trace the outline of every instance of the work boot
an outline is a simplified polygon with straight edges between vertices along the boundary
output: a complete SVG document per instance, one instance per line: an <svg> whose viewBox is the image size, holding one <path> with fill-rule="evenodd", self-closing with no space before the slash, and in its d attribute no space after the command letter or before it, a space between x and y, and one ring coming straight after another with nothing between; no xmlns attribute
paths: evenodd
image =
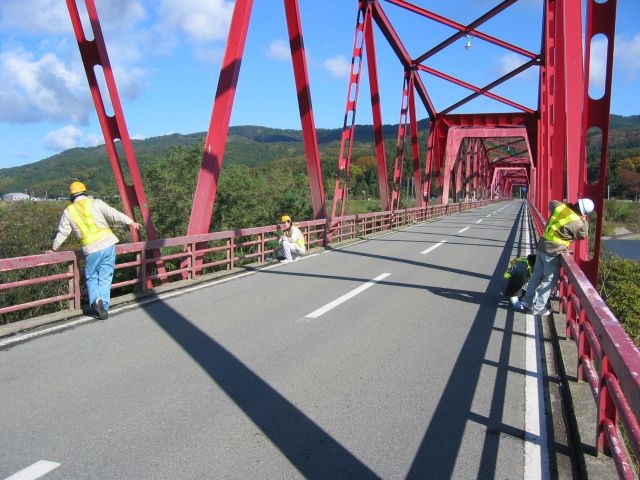
<svg viewBox="0 0 640 480"><path fill-rule="evenodd" d="M93 302L93 306L94 310L98 313L98 315L101 320L105 320L108 319L108 312L104 307L103 303L101 299L98 299Z"/></svg>

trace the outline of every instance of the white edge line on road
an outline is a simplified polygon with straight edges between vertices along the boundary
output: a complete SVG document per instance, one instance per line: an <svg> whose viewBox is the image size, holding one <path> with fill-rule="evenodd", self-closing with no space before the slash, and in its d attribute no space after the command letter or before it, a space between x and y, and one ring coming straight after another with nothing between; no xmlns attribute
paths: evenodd
<svg viewBox="0 0 640 480"><path fill-rule="evenodd" d="M10 476L5 478L5 480L34 480L43 476L61 465L59 463L43 460L41 460L21 470Z"/></svg>
<svg viewBox="0 0 640 480"><path fill-rule="evenodd" d="M462 229L457 232L458 233L462 233L469 229L471 227L466 227Z"/></svg>
<svg viewBox="0 0 640 480"><path fill-rule="evenodd" d="M546 480L550 478L547 456L548 447L547 443L546 426L541 423L541 417L540 412L545 412L544 399L544 387L541 376L542 369L541 360L538 354L540 341L540 336L537 326L536 316L527 314L525 318L526 324L526 351L525 370L532 373L525 376L525 412L524 479L542 479ZM524 254L530 254L529 221L526 215L524 241L525 245Z"/></svg>
<svg viewBox="0 0 640 480"><path fill-rule="evenodd" d="M475 222L477 225L477 223L481 223L483 220L484 219L480 219Z"/></svg>
<svg viewBox="0 0 640 480"><path fill-rule="evenodd" d="M9 337L3 340L0 340L0 348L14 343L22 342L31 338L54 332L58 330L66 329L89 321L95 320L94 317L83 316L82 318L75 320L59 325L45 329L34 332L23 334L16 334L15 336Z"/></svg>
<svg viewBox="0 0 640 480"><path fill-rule="evenodd" d="M379 275L373 279L349 292L346 294L318 309L305 316L305 318L317 318L322 315L350 299L379 282L390 275L390 273L384 273Z"/></svg>
<svg viewBox="0 0 640 480"><path fill-rule="evenodd" d="M446 240L443 240L439 242L439 243L432 246L421 252L421 254L426 254L437 248L443 244L446 243Z"/></svg>

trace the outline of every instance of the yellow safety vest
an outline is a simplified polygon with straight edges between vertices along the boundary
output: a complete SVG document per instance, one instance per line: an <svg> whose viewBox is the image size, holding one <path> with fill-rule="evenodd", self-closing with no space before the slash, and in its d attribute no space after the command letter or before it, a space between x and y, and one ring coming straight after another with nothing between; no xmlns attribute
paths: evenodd
<svg viewBox="0 0 640 480"><path fill-rule="evenodd" d="M532 268L528 261L528 257L518 257L511 261L507 270L503 275L503 278L508 279L513 275L513 270L519 262L520 263L526 263L528 275L531 276L532 272Z"/></svg>
<svg viewBox="0 0 640 480"><path fill-rule="evenodd" d="M554 243L563 245L568 247L572 241L566 240L558 236L557 232L560 228L569 223L580 220L580 217L569 207L565 204L559 204L554 210L548 222L543 235L544 238Z"/></svg>
<svg viewBox="0 0 640 480"><path fill-rule="evenodd" d="M297 246L301 249L305 248L304 235L300 232L300 236L295 242ZM299 228L293 225L291 227L291 238L293 235L293 230L295 229L299 231Z"/></svg>
<svg viewBox="0 0 640 480"><path fill-rule="evenodd" d="M91 212L91 204L92 200L89 198L85 198L77 201L68 206L66 209L80 231L80 239L83 246L93 243L112 234L110 227L101 228L97 226Z"/></svg>

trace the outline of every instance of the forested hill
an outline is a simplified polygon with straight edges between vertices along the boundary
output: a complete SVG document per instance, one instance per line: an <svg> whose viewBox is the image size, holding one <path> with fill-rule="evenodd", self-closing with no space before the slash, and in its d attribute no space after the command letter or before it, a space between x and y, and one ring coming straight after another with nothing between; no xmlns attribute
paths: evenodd
<svg viewBox="0 0 640 480"><path fill-rule="evenodd" d="M28 192L35 196L66 197L70 179L79 179L91 183L93 193L100 195L117 194L105 145L96 147L71 149L32 164L6 169L0 169L0 195L12 192ZM286 130L255 126L230 126L224 164L237 163L252 167L276 160L304 159L304 149L301 130ZM204 143L205 131L186 135L174 134L132 141L138 165L143 173L157 163L159 159L166 156L171 148L178 146L190 148ZM610 155L614 149L636 150L640 156L640 115L625 117L612 115L610 125ZM317 134L324 173L333 172L339 151L342 128L332 129L318 129ZM358 125L355 132L354 151L373 151L373 129L371 125ZM392 162L397 134L397 125L384 125L383 132L386 140L388 161ZM428 130L429 120L420 120L421 149ZM121 148L119 153L122 166L126 171L126 160Z"/></svg>
<svg viewBox="0 0 640 480"><path fill-rule="evenodd" d="M73 148L32 164L0 170L0 195L12 192L29 192L32 196L66 197L69 179L78 179L89 182L92 186L92 191L99 195L117 194L105 145L95 147ZM229 134L224 163L240 163L251 167L271 161L304 157L304 149L301 130L286 130L255 126L234 126L229 128ZM137 162L141 172L151 167L173 147L191 147L198 144L203 144L206 132L199 132L190 134L173 134L132 141ZM342 129L317 129L317 135L321 152L327 148L335 150L341 139ZM360 145L373 143L373 129L371 125L357 125L355 133L356 143ZM383 130L386 139L397 139L397 125L384 125ZM428 120L421 120L418 128L425 133L428 129ZM122 166L126 171L126 159L122 149L118 149Z"/></svg>

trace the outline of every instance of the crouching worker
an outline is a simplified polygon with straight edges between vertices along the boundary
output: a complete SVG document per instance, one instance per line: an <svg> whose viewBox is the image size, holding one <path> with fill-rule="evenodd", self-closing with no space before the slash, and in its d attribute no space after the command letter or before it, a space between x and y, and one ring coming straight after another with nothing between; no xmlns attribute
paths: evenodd
<svg viewBox="0 0 640 480"><path fill-rule="evenodd" d="M111 207L101 200L90 198L87 194L87 190L84 184L78 181L73 181L69 190L71 203L62 214L50 252L55 252L73 231L81 241L83 253L85 257L85 273L87 290L90 304L101 320L107 319L110 301L110 292L115 266L115 245L119 241L110 228L108 222L125 224L138 230L142 226L126 215Z"/></svg>
<svg viewBox="0 0 640 480"><path fill-rule="evenodd" d="M280 248L278 253L282 263L287 263L300 258L305 252L305 248L304 237L299 228L292 223L291 217L287 215L283 215L280 220L283 233L279 240L280 244Z"/></svg>
<svg viewBox="0 0 640 480"><path fill-rule="evenodd" d="M528 281L532 273L536 260L536 254L531 254L526 257L522 257L516 258L511 261L507 270L504 274L501 284L501 293L510 300L512 306L519 305L519 300L518 295Z"/></svg>

